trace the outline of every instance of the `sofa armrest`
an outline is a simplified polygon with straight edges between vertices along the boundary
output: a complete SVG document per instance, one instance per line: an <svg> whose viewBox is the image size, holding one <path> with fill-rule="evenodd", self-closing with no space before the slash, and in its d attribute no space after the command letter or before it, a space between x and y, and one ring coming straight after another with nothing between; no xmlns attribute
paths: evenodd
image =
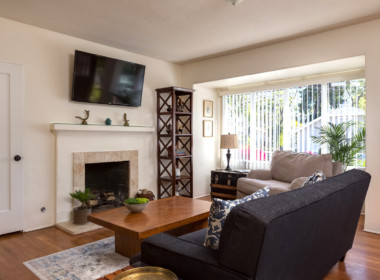
<svg viewBox="0 0 380 280"><path fill-rule="evenodd" d="M247 277L239 273L227 269L219 265L218 258L218 251L207 247L201 246L165 233L161 233L151 236L143 241L141 247L141 261L147 265L163 267L172 271L180 278L184 280L197 279L229 279L233 280L242 279L248 279Z"/></svg>
<svg viewBox="0 0 380 280"><path fill-rule="evenodd" d="M247 178L263 180L270 180L272 179L271 170L263 169L254 169L256 170L252 170L248 173Z"/></svg>

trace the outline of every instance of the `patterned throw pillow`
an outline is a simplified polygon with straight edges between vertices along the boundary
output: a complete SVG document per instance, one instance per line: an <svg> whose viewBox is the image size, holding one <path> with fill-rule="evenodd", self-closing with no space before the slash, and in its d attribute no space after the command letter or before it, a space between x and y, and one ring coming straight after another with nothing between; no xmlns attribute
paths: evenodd
<svg viewBox="0 0 380 280"><path fill-rule="evenodd" d="M323 173L323 172L319 170L307 178L301 186L302 187L313 184L320 181L325 180L326 178Z"/></svg>
<svg viewBox="0 0 380 280"><path fill-rule="evenodd" d="M210 214L208 220L208 228L204 244L204 246L209 247L213 249L218 249L219 245L219 241L223 225L228 215L232 208L242 203L260 198L265 197L269 195L270 187L268 186L262 189L261 189L250 195L240 199L229 201L216 198L214 199L210 209Z"/></svg>

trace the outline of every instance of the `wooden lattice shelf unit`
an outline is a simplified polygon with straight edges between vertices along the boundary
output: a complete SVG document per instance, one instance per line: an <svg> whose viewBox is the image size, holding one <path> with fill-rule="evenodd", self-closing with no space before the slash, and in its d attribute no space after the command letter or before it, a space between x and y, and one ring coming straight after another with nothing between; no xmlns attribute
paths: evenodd
<svg viewBox="0 0 380 280"><path fill-rule="evenodd" d="M193 197L193 183L192 148L193 143L192 132L192 120L193 100L192 95L195 90L176 87L169 87L156 89L157 95L157 141L158 163L158 178L157 182L158 190L158 198L162 198L177 195ZM176 168L180 168L180 176L176 176Z"/></svg>

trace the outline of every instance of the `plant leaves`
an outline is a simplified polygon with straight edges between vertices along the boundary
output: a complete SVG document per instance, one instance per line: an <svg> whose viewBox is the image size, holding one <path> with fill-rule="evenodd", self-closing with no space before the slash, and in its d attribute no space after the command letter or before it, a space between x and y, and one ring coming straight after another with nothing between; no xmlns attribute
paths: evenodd
<svg viewBox="0 0 380 280"><path fill-rule="evenodd" d="M315 143L323 145L323 144L327 144L332 155L333 160L337 162L342 162L344 171L346 170L349 165L353 163L356 158L357 153L361 152L365 147L365 141L366 131L365 127L356 122L352 121L348 121L335 124L329 122L328 125L317 128L319 131L319 136L311 136L312 141ZM358 132L351 138L348 138L347 131L352 127L357 125L359 124Z"/></svg>

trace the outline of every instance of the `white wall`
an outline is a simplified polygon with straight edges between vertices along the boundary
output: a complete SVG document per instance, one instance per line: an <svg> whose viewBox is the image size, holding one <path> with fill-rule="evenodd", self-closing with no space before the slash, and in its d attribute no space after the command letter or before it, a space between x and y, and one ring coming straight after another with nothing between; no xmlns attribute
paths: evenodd
<svg viewBox="0 0 380 280"><path fill-rule="evenodd" d="M0 61L10 62L23 65L25 69L25 138L24 142L25 198L25 230L29 230L54 225L54 135L49 132L49 124L54 122L73 123L78 123L74 116L83 114L83 109L91 110L89 123L104 123L105 117L110 117L114 124L122 122L123 113L127 113L131 125L140 125L155 126L156 121L156 98L155 89L175 85L180 86L181 75L179 66L154 59L53 32L8 20L0 18ZM70 102L73 62L73 54L76 49L147 65L146 69L142 105L138 108L101 105L92 105L84 103ZM149 166L140 166L140 170L148 169L153 170L151 178L143 175L143 187L149 188L156 193L156 156L155 145L147 145L148 152L143 154L149 157L141 160L145 163L150 162ZM145 143L155 143L155 132L145 136L152 138ZM39 211L42 206L48 208L44 214Z"/></svg>
<svg viewBox="0 0 380 280"><path fill-rule="evenodd" d="M373 21L297 39L264 47L189 64L183 67L183 86L190 87L198 83L248 75L312 64L361 55L366 55L367 108L367 171L372 175L372 179L366 201L365 230L380 233L380 177L380 172L378 168L380 164L380 132L378 125L380 102L379 82L380 72L380 20ZM205 168L198 171L198 176L206 178L210 171ZM199 166L204 162L202 157L194 157L194 166ZM196 149L206 149L208 142L199 142L200 146ZM209 157L213 156L209 153Z"/></svg>
<svg viewBox="0 0 380 280"><path fill-rule="evenodd" d="M200 85L195 85L194 88L196 90L193 95L193 103L194 107L193 114L193 172L193 196L198 197L208 195L210 194L210 171L216 168L219 168L219 162L217 157L219 146L218 135L220 134L219 119L219 106L220 108L219 99L217 93L214 89L205 88ZM205 100L213 101L213 117L211 118L203 117L203 101ZM209 120L213 121L213 137L203 137L203 120Z"/></svg>

